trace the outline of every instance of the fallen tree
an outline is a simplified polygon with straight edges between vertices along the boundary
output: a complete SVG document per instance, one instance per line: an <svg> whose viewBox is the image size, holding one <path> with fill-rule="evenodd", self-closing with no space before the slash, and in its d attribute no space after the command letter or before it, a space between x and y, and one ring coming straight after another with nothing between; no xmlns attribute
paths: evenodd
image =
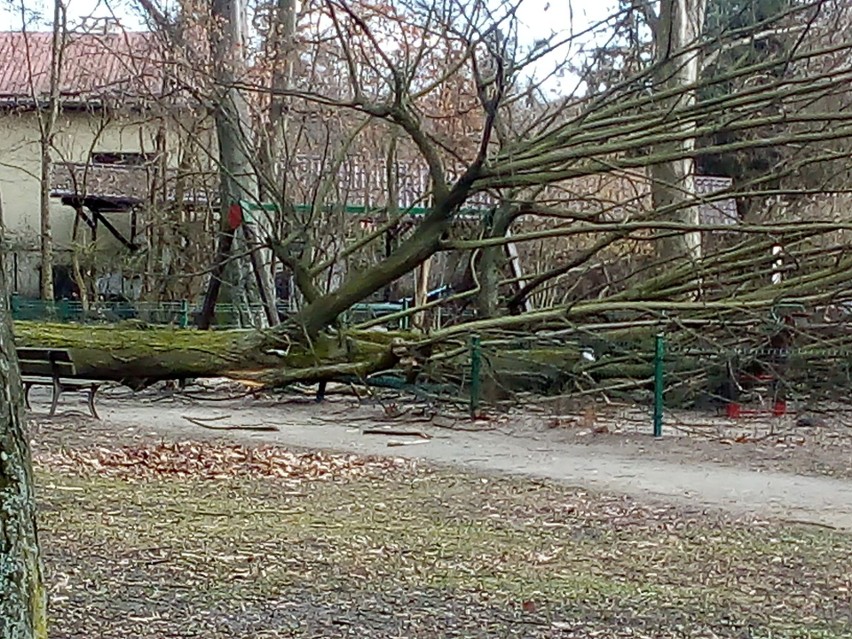
<svg viewBox="0 0 852 639"><path fill-rule="evenodd" d="M770 295L744 300L705 302L627 301L605 300L533 313L468 322L431 333L346 329L320 332L312 341L291 326L292 336L277 329L208 331L162 327L140 327L134 322L95 326L18 322L14 325L17 345L70 349L79 375L118 381L137 387L161 380L225 376L271 389L297 382L369 382L374 375L392 372L408 384L444 384L464 394L469 389L472 347L469 338L474 333L483 363L481 380L493 398L508 399L521 392L632 397L652 389L656 337L663 334L668 354L666 358L667 388L679 404L694 402L702 396L718 392L733 365L744 370L774 370L790 384L817 383L826 386L846 378L852 359L852 332L847 331L844 315L829 323L818 312L839 289L811 301L810 311L801 303L780 305Z"/></svg>
<svg viewBox="0 0 852 639"><path fill-rule="evenodd" d="M251 381L267 386L282 386L295 381L311 382L338 379L348 376L365 377L371 373L392 368L400 362L406 351L399 338L388 333L364 331L338 335L324 333L311 340L290 338L284 331L260 331L242 330L208 331L162 327L139 328L134 322L112 325L46 324L31 322L15 322L16 345L68 349L71 353L80 376L120 381L138 385L160 380L213 377L228 377Z"/></svg>

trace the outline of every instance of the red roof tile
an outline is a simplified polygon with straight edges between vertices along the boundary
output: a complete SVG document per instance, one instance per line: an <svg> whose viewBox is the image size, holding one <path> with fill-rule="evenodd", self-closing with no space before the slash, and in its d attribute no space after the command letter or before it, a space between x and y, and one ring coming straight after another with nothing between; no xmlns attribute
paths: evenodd
<svg viewBox="0 0 852 639"><path fill-rule="evenodd" d="M108 34L69 34L64 51L63 67L60 74L60 93L64 98L83 101L111 97L143 97L162 94L163 90L164 66L153 34L140 32ZM13 32L0 32L0 100L28 101L36 97L41 99L49 95L52 34L40 32L29 33Z"/></svg>

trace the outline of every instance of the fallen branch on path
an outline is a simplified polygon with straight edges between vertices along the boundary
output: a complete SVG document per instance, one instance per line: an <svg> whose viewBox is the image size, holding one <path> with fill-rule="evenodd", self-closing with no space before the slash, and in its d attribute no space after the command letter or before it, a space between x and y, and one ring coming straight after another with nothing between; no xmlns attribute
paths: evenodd
<svg viewBox="0 0 852 639"><path fill-rule="evenodd" d="M208 424L200 419L187 416L181 416L186 420L193 424L203 428L211 430L224 431L243 430L247 431L270 432L279 431L279 427L272 425L240 425L218 426ZM218 417L216 418L211 418L211 421L225 419L225 417Z"/></svg>
<svg viewBox="0 0 852 639"><path fill-rule="evenodd" d="M362 430L362 434L367 435L378 435L399 436L418 437L425 440L430 440L432 436L421 431L409 431L394 429L372 428Z"/></svg>
<svg viewBox="0 0 852 639"><path fill-rule="evenodd" d="M784 523L795 525L806 526L811 526L825 529L830 530L838 530L840 529L836 526L822 522L798 519L783 519Z"/></svg>
<svg viewBox="0 0 852 639"><path fill-rule="evenodd" d="M428 440L419 440L409 441L395 440L391 440L387 442L387 447L395 447L413 445L428 443Z"/></svg>

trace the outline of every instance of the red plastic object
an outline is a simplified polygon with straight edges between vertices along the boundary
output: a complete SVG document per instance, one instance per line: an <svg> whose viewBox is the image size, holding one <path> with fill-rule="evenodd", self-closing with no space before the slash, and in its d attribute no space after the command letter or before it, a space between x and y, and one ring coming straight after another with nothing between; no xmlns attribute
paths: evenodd
<svg viewBox="0 0 852 639"><path fill-rule="evenodd" d="M243 215L241 206L238 204L233 204L229 207L228 214L228 223L231 230L236 230L243 222Z"/></svg>
<svg viewBox="0 0 852 639"><path fill-rule="evenodd" d="M726 416L731 419L737 419L746 416L754 416L771 414L772 416L779 417L787 414L787 403L781 399L775 402L770 410L766 410L744 409L739 403L733 402L726 403Z"/></svg>

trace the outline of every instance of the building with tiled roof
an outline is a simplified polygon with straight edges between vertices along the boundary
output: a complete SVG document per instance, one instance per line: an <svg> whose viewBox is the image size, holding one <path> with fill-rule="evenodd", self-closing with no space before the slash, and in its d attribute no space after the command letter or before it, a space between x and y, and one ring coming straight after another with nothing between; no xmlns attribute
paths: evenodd
<svg viewBox="0 0 852 639"><path fill-rule="evenodd" d="M65 185L73 179L75 190L97 196L104 174L110 180L110 194L124 187L111 183L126 173L149 184L145 167L156 166L161 157L169 164L179 162L176 150L185 142L174 118L177 101L169 79L169 67L154 34L117 31L68 35L63 47L58 86L61 110L54 136L53 152L55 183ZM37 296L39 259L40 112L49 103L52 33L0 32L0 191L8 247L5 256L12 275L12 289L24 296ZM77 220L76 245L98 240L99 247L117 254L139 244L144 223L127 207L104 211L101 217L86 209ZM57 270L67 269L74 240L75 209L58 197L50 204ZM70 175L68 167L93 167ZM116 171L103 171L104 167L114 167Z"/></svg>
<svg viewBox="0 0 852 639"><path fill-rule="evenodd" d="M162 96L166 89L162 57L153 35L149 33L118 32L99 34L69 34L62 49L62 66L59 73L59 92L64 106L90 107L104 101L143 101ZM50 93L52 33L0 32L0 106L33 106L34 100L46 100Z"/></svg>

